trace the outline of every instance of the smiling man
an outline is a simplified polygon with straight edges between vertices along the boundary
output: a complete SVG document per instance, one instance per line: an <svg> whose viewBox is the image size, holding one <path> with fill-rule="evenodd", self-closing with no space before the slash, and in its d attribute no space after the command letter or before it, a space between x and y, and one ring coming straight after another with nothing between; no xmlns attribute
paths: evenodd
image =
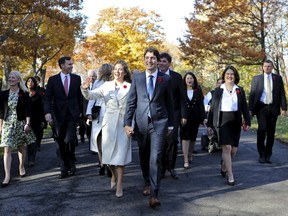
<svg viewBox="0 0 288 216"><path fill-rule="evenodd" d="M151 47L146 49L144 56L144 62L146 69L145 73L135 74L130 90L127 103L126 113L124 119L124 123L126 134L131 137L135 130L139 149L140 163L145 184L143 192L144 197L150 195L149 203L150 207L155 207L161 205L158 199L158 194L160 186L160 178L162 174L161 164L161 160L163 149L167 135L169 135L173 129L173 101L171 77L158 71L158 62L160 59L160 55L157 49ZM134 115L135 113L135 128L131 128Z"/></svg>

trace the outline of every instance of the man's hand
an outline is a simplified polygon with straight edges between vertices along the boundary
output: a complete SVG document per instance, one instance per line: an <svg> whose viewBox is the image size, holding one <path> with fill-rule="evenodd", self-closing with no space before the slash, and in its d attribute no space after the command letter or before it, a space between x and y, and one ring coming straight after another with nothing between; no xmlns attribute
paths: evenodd
<svg viewBox="0 0 288 216"><path fill-rule="evenodd" d="M168 136L172 133L173 129L170 129L168 128L166 136Z"/></svg>
<svg viewBox="0 0 288 216"><path fill-rule="evenodd" d="M183 126L187 123L187 119L186 118L182 118L181 121L181 126Z"/></svg>
<svg viewBox="0 0 288 216"><path fill-rule="evenodd" d="M253 115L252 111L249 111L250 119L254 118L253 117Z"/></svg>
<svg viewBox="0 0 288 216"><path fill-rule="evenodd" d="M50 125L54 123L53 122L52 115L49 113L48 113L45 115L45 119Z"/></svg>
<svg viewBox="0 0 288 216"><path fill-rule="evenodd" d="M286 111L285 110L281 110L281 116L284 117L286 116Z"/></svg>
<svg viewBox="0 0 288 216"><path fill-rule="evenodd" d="M133 137L131 136L135 133L134 132L133 128L129 126L125 126L124 130L125 128L125 132L127 136L128 137L130 137L128 138Z"/></svg>

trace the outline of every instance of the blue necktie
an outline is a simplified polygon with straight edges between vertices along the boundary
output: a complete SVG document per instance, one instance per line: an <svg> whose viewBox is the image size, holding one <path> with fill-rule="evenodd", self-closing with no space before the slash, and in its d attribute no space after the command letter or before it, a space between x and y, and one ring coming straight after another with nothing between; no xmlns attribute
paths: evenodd
<svg viewBox="0 0 288 216"><path fill-rule="evenodd" d="M154 89L153 80L153 75L150 75L148 76L149 78L147 91L150 101L152 98L153 93Z"/></svg>

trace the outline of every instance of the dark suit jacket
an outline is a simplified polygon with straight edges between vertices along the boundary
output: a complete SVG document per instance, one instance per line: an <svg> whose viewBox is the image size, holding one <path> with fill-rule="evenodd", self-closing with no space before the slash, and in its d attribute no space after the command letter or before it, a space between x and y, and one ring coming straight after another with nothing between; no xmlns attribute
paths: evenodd
<svg viewBox="0 0 288 216"><path fill-rule="evenodd" d="M174 122L179 125L181 121L181 118L187 118L187 111L185 101L185 91L183 82L182 77L180 74L171 70L169 70L169 73L172 78L172 88L174 103Z"/></svg>
<svg viewBox="0 0 288 216"><path fill-rule="evenodd" d="M223 89L219 87L215 89L212 99L212 102L209 114L208 115L208 119L207 126L209 127L213 127L217 128L221 127L220 122L220 112L221 100L223 93ZM251 122L248 109L245 92L243 88L239 86L238 87L240 88L236 89L238 104L238 114L236 124L238 125L242 125L242 114L243 116L245 121L248 126L251 126Z"/></svg>
<svg viewBox="0 0 288 216"><path fill-rule="evenodd" d="M153 126L157 134L166 134L169 126L173 127L173 110L174 112L173 99L171 77L160 72L158 72L158 78L157 76L154 92L151 100L149 100L146 84L146 77L145 72L139 74L135 74L133 78L132 84L130 88L124 120L124 126L131 126L132 124L134 113L135 113L136 130L143 134L147 134L148 124L148 114L150 109L150 112Z"/></svg>
<svg viewBox="0 0 288 216"><path fill-rule="evenodd" d="M203 98L203 94L202 90L200 86L198 86L194 89L193 98L190 100L188 97L187 92L185 98L186 100L187 114L189 121L188 119L188 123L191 124L186 126L191 129L191 125L199 124L203 123L203 122L206 117L205 108L204 109Z"/></svg>
<svg viewBox="0 0 288 216"><path fill-rule="evenodd" d="M272 111L275 116L278 116L280 113L280 106L283 110L287 111L287 105L284 87L282 77L278 75L274 74L272 74L273 88L273 92L272 94L273 96ZM252 111L253 115L258 113L259 109L260 101L261 96L264 89L264 74L263 74L253 77L251 84L251 89L249 99L249 110Z"/></svg>
<svg viewBox="0 0 288 216"><path fill-rule="evenodd" d="M74 74L70 74L70 81L69 92L68 96L66 96L60 73L49 78L44 98L44 114L51 113L56 120L59 125L63 124L68 114L72 117L72 120L78 123L80 119L80 114L82 111L82 96L80 88L81 84L81 80L80 76Z"/></svg>
<svg viewBox="0 0 288 216"><path fill-rule="evenodd" d="M26 117L30 117L31 115L31 102L28 91L24 93L23 90L20 89L18 95L18 100L16 109L17 115L17 120L21 121L26 119ZM10 90L9 89L2 92L1 91L0 106L0 119L2 119L6 120L7 116L8 108L8 102L9 92Z"/></svg>

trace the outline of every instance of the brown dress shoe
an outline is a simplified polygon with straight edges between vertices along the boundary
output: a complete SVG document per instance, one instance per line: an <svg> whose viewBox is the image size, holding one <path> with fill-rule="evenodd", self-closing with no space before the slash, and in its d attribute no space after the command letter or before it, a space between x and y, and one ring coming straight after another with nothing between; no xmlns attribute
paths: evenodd
<svg viewBox="0 0 288 216"><path fill-rule="evenodd" d="M156 207L161 205L160 201L156 198L155 197L151 197L149 200L149 206L152 208Z"/></svg>
<svg viewBox="0 0 288 216"><path fill-rule="evenodd" d="M145 186L143 191L143 195L146 196L150 195L150 186Z"/></svg>

